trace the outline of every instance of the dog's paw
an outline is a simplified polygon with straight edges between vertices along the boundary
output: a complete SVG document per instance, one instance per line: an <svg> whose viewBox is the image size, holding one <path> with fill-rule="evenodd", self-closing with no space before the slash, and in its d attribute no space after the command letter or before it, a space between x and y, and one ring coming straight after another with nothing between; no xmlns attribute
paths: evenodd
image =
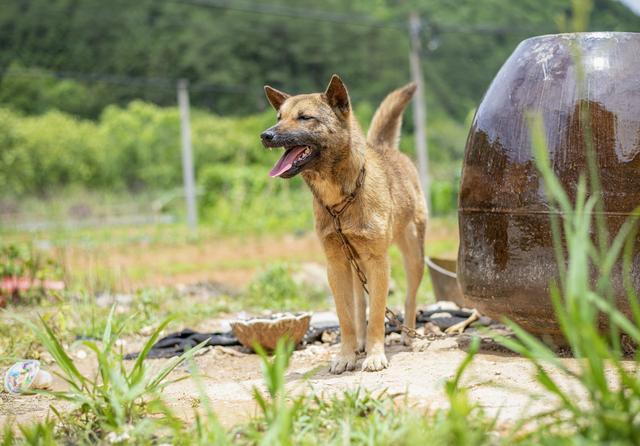
<svg viewBox="0 0 640 446"><path fill-rule="evenodd" d="M379 353L377 354L371 354L366 357L363 363L362 370L365 371L375 372L386 368L390 365L384 353Z"/></svg>
<svg viewBox="0 0 640 446"><path fill-rule="evenodd" d="M409 347L412 346L413 340L406 332L403 332L401 338L401 340L402 344Z"/></svg>
<svg viewBox="0 0 640 446"><path fill-rule="evenodd" d="M351 371L355 370L357 359L355 353L354 354L346 355L340 354L334 357L331 364L329 371L334 374L340 374L346 371Z"/></svg>

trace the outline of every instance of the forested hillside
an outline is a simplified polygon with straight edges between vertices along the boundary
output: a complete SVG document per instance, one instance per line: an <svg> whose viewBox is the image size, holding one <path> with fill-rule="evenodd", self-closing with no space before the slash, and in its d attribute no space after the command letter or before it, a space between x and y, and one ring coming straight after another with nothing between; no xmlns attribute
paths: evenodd
<svg viewBox="0 0 640 446"><path fill-rule="evenodd" d="M190 81L196 176L206 191L221 192L251 179L237 169L261 165L251 172L263 172L276 159L262 150L257 135L274 119L261 90L265 82L293 93L319 90L324 87L332 73L339 73L348 84L360 121L366 126L377 103L388 91L409 81L407 17L410 11L418 11L423 23L420 35L428 108L428 136L434 201L447 209L454 209L456 180L471 114L497 70L518 43L529 36L559 31L570 18L570 0L484 0L432 1L366 0L343 1L271 0L0 0L0 188L3 192L0 202L20 203L21 197L63 195L66 187L124 193L166 191L181 186L179 123L176 101L176 79L185 78ZM594 0L590 29L640 31L640 18L616 0ZM407 118L401 148L413 156L412 121ZM262 189L262 176L255 184L251 191Z"/></svg>
<svg viewBox="0 0 640 446"><path fill-rule="evenodd" d="M424 65L430 106L460 120L475 106L498 68L519 41L531 35L558 31L558 23L570 10L569 0L457 0L406 1L392 0L328 0L321 2L306 0L232 0L4 0L0 9L0 67L14 67L2 79L0 95L2 101L31 112L50 106L95 118L106 104L140 98L164 105L176 102L172 81L183 76L193 83L192 103L219 113L240 115L265 109L260 87L267 82L294 92L318 90L333 72L340 73L348 83L355 100L378 100L391 88L409 80L406 18L409 10L417 10L423 18ZM83 81L91 90L73 105L65 94L39 98L47 104L32 104L20 95L30 93L23 84L36 78L28 68L40 68ZM591 20L591 29L640 31L640 19L616 0L596 0Z"/></svg>

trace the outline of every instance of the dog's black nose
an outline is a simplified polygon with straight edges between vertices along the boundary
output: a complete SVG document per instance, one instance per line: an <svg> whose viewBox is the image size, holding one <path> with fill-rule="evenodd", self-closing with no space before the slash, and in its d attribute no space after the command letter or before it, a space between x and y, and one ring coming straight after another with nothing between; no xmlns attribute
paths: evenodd
<svg viewBox="0 0 640 446"><path fill-rule="evenodd" d="M273 131L267 130L268 131L264 131L260 136L263 141L269 141L273 140L274 136L275 136Z"/></svg>

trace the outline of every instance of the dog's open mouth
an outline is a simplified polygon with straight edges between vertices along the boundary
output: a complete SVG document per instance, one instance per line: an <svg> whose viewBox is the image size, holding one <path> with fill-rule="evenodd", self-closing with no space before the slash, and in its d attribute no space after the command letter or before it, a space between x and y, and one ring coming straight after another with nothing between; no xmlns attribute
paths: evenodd
<svg viewBox="0 0 640 446"><path fill-rule="evenodd" d="M294 146L292 147L285 147L285 151L283 155L273 167L269 173L271 177L279 177L288 178L292 177L301 171L304 165L305 165L314 158L317 152L312 146Z"/></svg>

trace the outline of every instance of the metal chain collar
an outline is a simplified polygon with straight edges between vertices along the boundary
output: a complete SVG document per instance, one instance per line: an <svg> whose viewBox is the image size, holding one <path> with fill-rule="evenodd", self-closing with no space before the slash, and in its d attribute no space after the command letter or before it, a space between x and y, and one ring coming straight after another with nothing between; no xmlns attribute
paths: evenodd
<svg viewBox="0 0 640 446"><path fill-rule="evenodd" d="M318 195L314 193L315 197L324 207L332 218L335 231L338 236L343 248L344 253L356 274L365 292L369 294L366 275L360 267L358 260L359 257L357 252L343 233L341 224L340 217L355 199L364 181L365 175L365 168L364 164L357 178L354 190L338 203L332 206L324 205ZM385 307L385 316L389 322L397 327L410 338L427 339L428 337L419 333L414 329L409 327L402 323L397 315L387 307Z"/></svg>

